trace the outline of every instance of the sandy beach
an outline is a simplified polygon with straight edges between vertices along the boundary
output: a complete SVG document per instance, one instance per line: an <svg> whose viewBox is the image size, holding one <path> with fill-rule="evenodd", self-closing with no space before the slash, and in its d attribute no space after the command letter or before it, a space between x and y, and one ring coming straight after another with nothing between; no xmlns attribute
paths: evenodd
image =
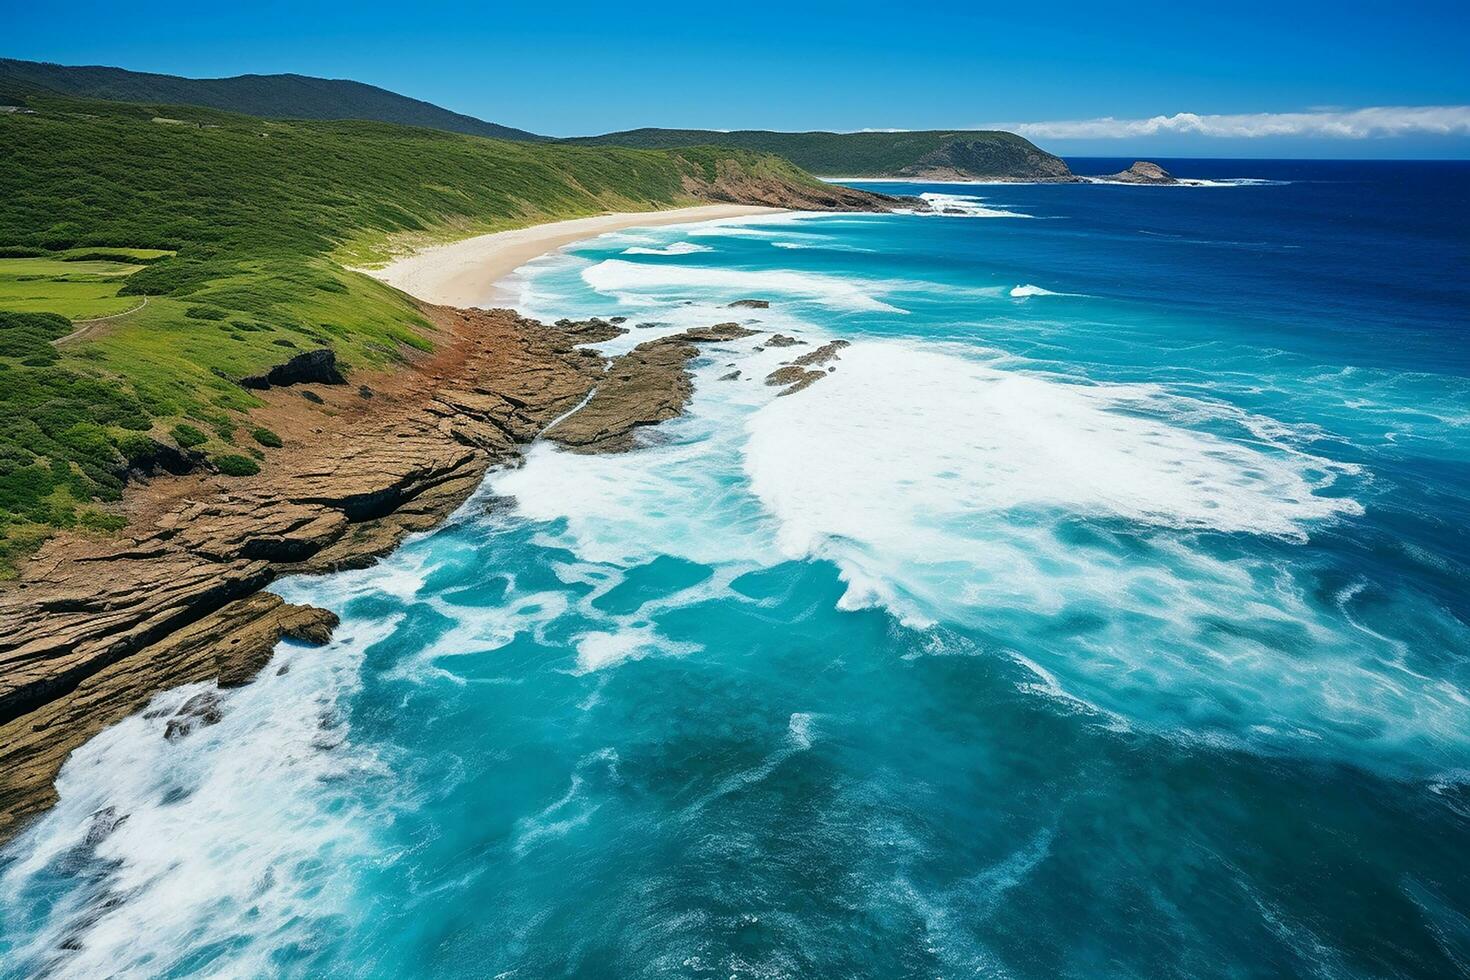
<svg viewBox="0 0 1470 980"><path fill-rule="evenodd" d="M379 268L360 270L429 303L465 308L507 306L515 300L499 285L516 269L540 255L596 235L627 228L669 225L783 211L779 208L721 204L660 211L614 213L555 222L478 236L446 245L431 247L401 258Z"/></svg>

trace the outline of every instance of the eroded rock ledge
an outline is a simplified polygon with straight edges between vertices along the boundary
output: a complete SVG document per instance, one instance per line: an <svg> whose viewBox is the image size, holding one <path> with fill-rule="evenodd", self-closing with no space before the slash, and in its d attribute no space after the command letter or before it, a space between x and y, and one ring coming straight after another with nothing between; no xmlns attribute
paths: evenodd
<svg viewBox="0 0 1470 980"><path fill-rule="evenodd" d="M365 565L393 548L407 532L430 529L478 487L488 467L514 460L525 444L542 434L582 453L632 449L637 428L678 416L693 391L687 365L703 343L737 339L753 332L732 323L651 341L611 361L578 345L619 335L623 328L601 320L544 325L507 311L426 310L457 339L453 377L436 374L419 379L426 394L341 415L346 420L255 478L202 486L200 493L167 502L123 537L103 541L61 537L46 547L0 595L0 840L55 800L54 779L69 752L104 728L141 709L158 690L217 677L221 686L245 683L262 667L281 638L324 644L337 620L331 612L289 604L261 590L281 574L324 572ZM182 738L197 720L170 728Z"/></svg>

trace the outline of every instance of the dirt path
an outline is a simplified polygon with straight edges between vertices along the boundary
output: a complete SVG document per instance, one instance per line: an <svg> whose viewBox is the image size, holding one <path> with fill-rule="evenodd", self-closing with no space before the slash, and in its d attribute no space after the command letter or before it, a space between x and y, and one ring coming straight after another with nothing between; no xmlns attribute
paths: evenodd
<svg viewBox="0 0 1470 980"><path fill-rule="evenodd" d="M109 322L132 314L147 306L148 298L145 294L141 303L134 307L120 313L98 318L74 321L77 326L73 331L53 341L56 346L64 346L89 337L100 330L104 329Z"/></svg>

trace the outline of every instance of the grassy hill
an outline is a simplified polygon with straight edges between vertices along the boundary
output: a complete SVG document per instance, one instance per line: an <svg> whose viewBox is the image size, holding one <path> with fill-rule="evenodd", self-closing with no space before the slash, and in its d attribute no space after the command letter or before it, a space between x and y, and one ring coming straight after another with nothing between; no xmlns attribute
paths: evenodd
<svg viewBox="0 0 1470 980"><path fill-rule="evenodd" d="M1000 131L928 131L885 133L857 133L748 131L722 132L703 130L640 129L573 140L584 144L652 148L671 148L690 145L717 145L779 155L811 173L830 176L877 177L1028 179L1067 180L1073 178L1064 161L1017 135Z"/></svg>
<svg viewBox="0 0 1470 980"><path fill-rule="evenodd" d="M540 140L544 137L446 110L438 106L355 81L316 78L292 74L260 75L253 74L214 79L194 79L98 66L71 66L0 58L0 92L41 91L102 100L199 106L268 118L333 120L350 119L379 121L510 140Z"/></svg>
<svg viewBox="0 0 1470 980"><path fill-rule="evenodd" d="M656 151L503 141L371 122L268 121L197 108L84 101L57 96L32 96L28 112L0 114L0 376L0 572L55 527L113 527L118 521L102 504L119 496L129 465L162 447L193 447L227 469L246 469L266 451L250 434L249 412L260 403L236 382L305 350L330 346L346 369L389 365L434 341L416 307L401 294L345 266L378 260L403 240L448 239L556 218L674 206L722 196L718 182L830 191L780 159L714 148ZM117 314L103 330L73 321ZM56 343L80 327L88 329L79 339Z"/></svg>

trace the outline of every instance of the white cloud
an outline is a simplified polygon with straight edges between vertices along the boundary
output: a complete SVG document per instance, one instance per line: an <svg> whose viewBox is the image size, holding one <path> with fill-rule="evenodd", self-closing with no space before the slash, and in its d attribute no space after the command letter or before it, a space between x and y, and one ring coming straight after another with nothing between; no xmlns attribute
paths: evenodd
<svg viewBox="0 0 1470 980"><path fill-rule="evenodd" d="M1033 139L1089 139L1124 138L1170 134L1186 134L1228 138L1248 138L1294 136L1358 139L1410 135L1470 135L1470 105L1437 106L1371 107L1348 110L1334 109L1287 113L1210 114L1181 113L1142 119L1099 118L1082 120L997 124L985 127L1008 130Z"/></svg>

